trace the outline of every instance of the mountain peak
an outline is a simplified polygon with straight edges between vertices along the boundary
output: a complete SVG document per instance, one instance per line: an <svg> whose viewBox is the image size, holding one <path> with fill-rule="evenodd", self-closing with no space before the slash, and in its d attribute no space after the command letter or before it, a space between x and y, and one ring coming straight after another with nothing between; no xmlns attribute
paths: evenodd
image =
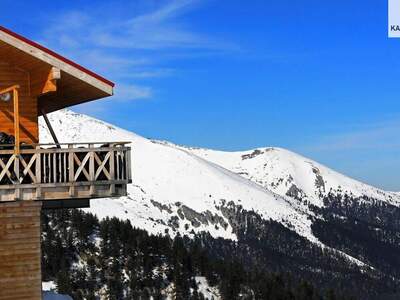
<svg viewBox="0 0 400 300"><path fill-rule="evenodd" d="M212 162L222 166L282 196L286 196L305 199L318 206L323 206L323 198L329 193L347 193L355 197L359 197L366 196L388 202L398 206L400 202L399 194L384 191L350 178L331 169L317 162L288 150L277 147L267 147L265 148L259 148L247 151L235 152L213 151L215 150L187 148L191 152Z"/></svg>

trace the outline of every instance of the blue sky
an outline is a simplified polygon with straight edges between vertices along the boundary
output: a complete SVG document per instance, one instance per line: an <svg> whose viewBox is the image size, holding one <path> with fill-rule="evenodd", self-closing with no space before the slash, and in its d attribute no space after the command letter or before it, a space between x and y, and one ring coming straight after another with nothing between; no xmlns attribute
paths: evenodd
<svg viewBox="0 0 400 300"><path fill-rule="evenodd" d="M386 189L400 191L400 39L387 39L387 2L373 0L301 1L291 0L269 1L176 0L56 1L16 1L2 0L3 7L20 14L16 19L13 14L3 14L1 24L35 40L104 75L117 83L116 97L111 99L78 106L75 110L89 114L151 138L164 139L181 144L228 150L240 150L265 146L284 147L314 159L350 176Z"/></svg>

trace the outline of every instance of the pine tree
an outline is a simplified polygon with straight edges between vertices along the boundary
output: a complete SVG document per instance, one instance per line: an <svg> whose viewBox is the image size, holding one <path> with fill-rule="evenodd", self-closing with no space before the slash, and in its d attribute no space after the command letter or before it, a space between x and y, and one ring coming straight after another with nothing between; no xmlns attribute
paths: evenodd
<svg viewBox="0 0 400 300"><path fill-rule="evenodd" d="M99 276L95 260L92 256L87 259L87 280L86 284L87 288L86 300L96 300L96 292L99 288L99 284L98 280Z"/></svg>
<svg viewBox="0 0 400 300"><path fill-rule="evenodd" d="M326 295L325 299L328 300L337 300L335 293L333 290L334 289L328 289L326 293Z"/></svg>
<svg viewBox="0 0 400 300"><path fill-rule="evenodd" d="M303 300L315 300L319 299L319 295L318 294L310 283L306 281L302 281L299 285L296 291L296 299Z"/></svg>
<svg viewBox="0 0 400 300"><path fill-rule="evenodd" d="M187 256L187 252L181 237L176 237L174 240L172 252L173 268L173 275L174 289L173 296L174 300L185 300L189 299L190 295L190 289L189 291L190 286L189 281L190 280L189 275L187 271L187 265L185 265L186 260Z"/></svg>
<svg viewBox="0 0 400 300"><path fill-rule="evenodd" d="M55 281L55 284L58 292L62 294L72 294L72 287L70 277L70 275L67 270L63 269L57 273Z"/></svg>

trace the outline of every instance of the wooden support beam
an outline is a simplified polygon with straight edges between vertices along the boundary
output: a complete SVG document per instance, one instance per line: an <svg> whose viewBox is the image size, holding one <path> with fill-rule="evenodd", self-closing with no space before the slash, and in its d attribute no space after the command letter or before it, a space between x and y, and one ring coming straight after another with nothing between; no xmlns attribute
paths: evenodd
<svg viewBox="0 0 400 300"><path fill-rule="evenodd" d="M47 80L43 88L42 93L43 94L45 94L51 92L56 92L57 90L57 80L61 79L61 73L60 69L53 67L52 67L48 75Z"/></svg>
<svg viewBox="0 0 400 300"><path fill-rule="evenodd" d="M49 93L57 91L57 81L61 79L61 73L60 69L54 67L50 67L45 69L40 70L31 74L31 96L37 97Z"/></svg>
<svg viewBox="0 0 400 300"><path fill-rule="evenodd" d="M0 95L3 94L11 92L16 89L18 89L21 87L18 85L13 85L13 86L0 90Z"/></svg>
<svg viewBox="0 0 400 300"><path fill-rule="evenodd" d="M61 148L59 141L55 133L50 121L49 120L47 116L46 112L42 107L41 112L47 126L54 141L57 146L57 148Z"/></svg>

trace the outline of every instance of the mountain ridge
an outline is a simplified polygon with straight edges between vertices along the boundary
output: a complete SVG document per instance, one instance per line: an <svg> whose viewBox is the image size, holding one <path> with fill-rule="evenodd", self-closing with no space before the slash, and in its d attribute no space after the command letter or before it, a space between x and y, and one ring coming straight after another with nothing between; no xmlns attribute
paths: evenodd
<svg viewBox="0 0 400 300"><path fill-rule="evenodd" d="M345 192L349 190L357 197L368 194L379 200L386 201L399 207L400 201L399 193L392 192L381 189L354 179L313 160L286 149L278 147L266 147L253 149L242 151L227 152L201 148L196 148L186 147L189 151L212 162L216 163L223 166L232 171L240 173L243 176L283 196L287 191L283 192L279 192L279 184L267 184L274 181L279 175L280 178L292 176L292 181L299 181L298 178L307 179L315 178L315 184L319 184L324 187L322 192L325 196L329 191L337 191L341 189ZM282 173L272 178L267 179L260 177L264 174L258 170L250 170L239 163L258 159L260 156L264 156L261 160L256 162L256 166L267 166L263 163L269 163L275 160L280 160L280 164L276 167L274 166L270 167L273 174L274 168ZM293 175L298 167L299 162L310 167L307 173L303 170L303 174ZM308 189L310 186L315 189L311 192L305 192L306 197L315 199L319 195L312 184L308 183ZM323 204L316 201L312 204L320 206ZM229 156L225 161L220 157ZM236 162L231 161L236 155ZM332 181L337 181L336 186ZM292 172L289 172L292 164ZM306 184L300 183L300 187ZM286 161L286 165L281 165ZM330 186L325 186L328 182ZM307 187L302 190L307 190Z"/></svg>
<svg viewBox="0 0 400 300"><path fill-rule="evenodd" d="M208 163L203 159L187 151L174 147L162 145L111 125L85 116L68 111L62 111L49 115L50 120L61 141L78 142L110 141L110 136L114 141L123 140L128 140L132 142L133 150L133 163L134 183L129 188L129 193L135 196L135 203L129 197L121 200L115 200L111 202L95 201L92 209L101 217L111 211L105 207L115 205L114 210L121 210L115 204L124 201L125 205L122 210L130 209L140 221L140 210L142 215L151 214L151 218L161 221L155 225L166 228L161 222L170 217L168 210L174 210L178 215L179 203L183 204L198 212L210 212L216 218L225 219L217 207L223 203L233 200L251 210L258 210L262 213L268 210L268 217L278 220L294 214L295 218L289 217L297 223L300 233L311 238L310 223L305 216L296 211L291 209L283 199L279 199L275 194L217 165ZM228 225L226 230L215 230L215 226L209 226L208 231L214 236L235 239ZM169 206L167 210L154 211L150 212L147 208L151 200L160 204ZM44 124L40 123L41 142L52 142ZM142 226L151 232L158 233L163 231L154 232L151 227L139 223L138 226ZM188 224L182 224L180 232L187 232L182 227ZM248 199L259 199L248 204ZM175 171L175 176L171 178L171 171ZM118 213L118 217L127 217L122 214ZM86 126L80 125L83 119ZM203 188L193 188L199 185ZM189 176L190 182L185 181ZM196 232L200 231L191 226ZM238 189L234 187L242 186ZM222 181L222 185L218 184Z"/></svg>
<svg viewBox="0 0 400 300"><path fill-rule="evenodd" d="M84 115L64 110L48 115L60 142L98 142L127 141L132 142L133 156L133 183L128 188L128 196L118 199L100 199L91 201L91 209L84 209L102 219L113 217L131 222L132 226L143 229L152 234L174 236L185 236L203 239L213 253L223 259L233 251L250 265L261 266L271 271L300 272L317 285L329 286L329 282L337 281L337 273L344 278L336 284L349 286L349 279L362 285L367 294L370 285L362 283L366 275L371 285L382 289L400 284L400 264L395 253L400 252L398 233L400 229L400 194L381 190L349 178L314 161L281 148L261 148L237 152L227 152L180 146L169 142L147 139L136 134ZM40 142L52 142L51 137L42 119L40 125ZM386 255L377 255L376 249L381 249ZM318 275L321 271L325 272L322 278Z"/></svg>
<svg viewBox="0 0 400 300"><path fill-rule="evenodd" d="M310 217L315 217L309 206L323 207L323 197L328 193L317 195L320 191L315 185L325 186L329 184L321 175L321 169L323 174L334 175L334 179L340 182L351 183L356 187L361 186L356 192L350 191L351 196L359 197L365 195L399 207L400 194L384 191L352 179L314 161L285 149L274 147L260 148L243 151L228 152L175 145L169 142L149 139L99 120L67 110L63 110L49 115L51 123L62 142L94 142L127 141L132 142L133 152L133 166L134 180L128 191L136 200L135 206L131 196L111 202L95 201L92 210L101 217L107 216L110 212L105 206L114 204L115 216L122 217L137 218L137 225L153 233L165 233L169 226L164 226L165 220L169 218L171 208L179 217L179 205L185 205L197 212L209 212L223 223L224 218L226 229L220 230L215 226L208 226L208 231L215 237L235 239L235 235L231 233L232 229L226 219L217 209L222 203L234 200L237 205L242 205L245 209L257 211L263 217L279 221L290 228L294 226L297 233L315 243L320 242L312 235ZM44 122L40 120L40 142L53 142ZM148 202L157 206L157 212L153 210L145 222L141 216L149 214ZM176 194L187 194L190 199L172 201ZM188 223L176 228L182 233L188 233ZM231 186L241 185L241 189L231 192ZM196 232L202 231L192 226L189 227ZM225 193L231 194L231 198L226 199ZM221 179L228 180L230 185L223 181L221 186ZM171 178L169 172L174 172L175 177ZM266 166L273 172L265 172ZM202 188L193 188L202 183ZM309 178L315 178L314 185ZM334 190L340 192L340 185ZM127 208L132 214L126 214ZM186 182L185 178L192 179ZM252 200L246 201L249 196ZM213 185L213 189L208 188Z"/></svg>

